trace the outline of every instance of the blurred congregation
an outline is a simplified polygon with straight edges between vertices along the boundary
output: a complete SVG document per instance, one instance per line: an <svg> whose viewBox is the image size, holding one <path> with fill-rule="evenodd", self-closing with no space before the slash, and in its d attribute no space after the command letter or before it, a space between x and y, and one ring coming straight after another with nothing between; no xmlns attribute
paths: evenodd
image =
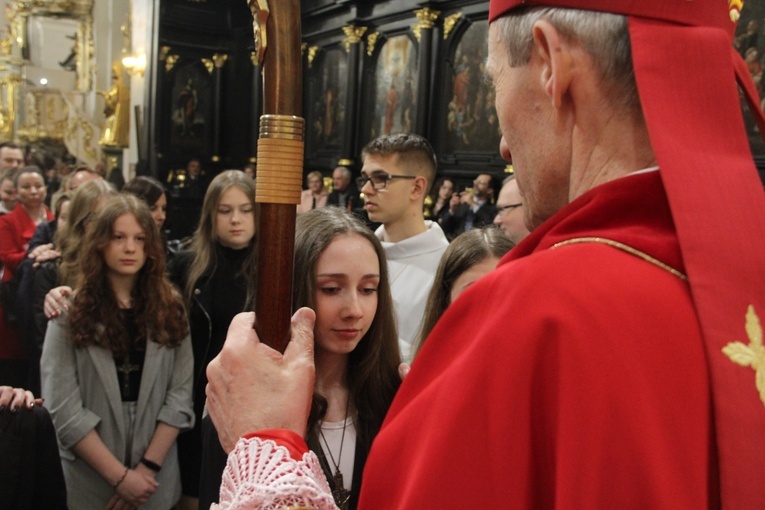
<svg viewBox="0 0 765 510"><path fill-rule="evenodd" d="M137 176L118 187L99 171L83 165L43 170L19 144L1 143L3 215L0 219L0 259L3 265L3 303L0 312L1 339L0 386L25 389L44 398L52 410L61 451L80 455L89 434L106 435L103 415L95 428L88 429L65 389L72 384L82 407L118 402L132 418L133 450L140 431L145 442L154 436L137 428L136 408L150 367L148 346L157 332L135 321L154 321L147 307L168 307L159 317L169 314L176 302L182 319L175 325L188 352L173 352L166 395L152 396L160 403L174 392L173 439L159 457L147 457L139 448L132 461L157 466L160 458L181 477L164 498L152 497L170 509L183 493L192 502L200 496L200 487L209 489L202 499L207 504L216 501L221 472L202 474L204 450L202 438L207 364L219 353L233 315L253 308L257 249L255 180L243 170L226 170L204 183L198 159L190 161L183 189L168 186L151 177ZM396 358L410 363L424 337L450 302L472 283L493 268L504 254L526 235L519 193L512 177L503 182L489 173L478 174L470 189L459 192L453 179L436 176L436 157L428 141L414 134L380 136L364 149L366 165L357 179L347 167L336 167L327 181L319 171L308 172L297 217L332 207L379 237L388 259L397 341ZM168 207L179 195L186 199L185 208L198 211L191 236L174 240L167 228ZM89 360L96 365L88 383L82 372L82 349L103 351L107 359ZM147 293L160 292L166 286L165 303L140 303ZM117 482L90 464L105 490ZM84 438L69 429L81 418ZM108 393L112 379L120 382L116 396ZM4 411L18 413L19 406L6 401ZM101 382L102 392L83 386ZM83 327L81 342L71 334ZM127 216L134 220L125 227L119 222ZM105 381L100 370L113 372ZM75 478L67 476L70 491ZM48 453L58 461L58 450Z"/></svg>

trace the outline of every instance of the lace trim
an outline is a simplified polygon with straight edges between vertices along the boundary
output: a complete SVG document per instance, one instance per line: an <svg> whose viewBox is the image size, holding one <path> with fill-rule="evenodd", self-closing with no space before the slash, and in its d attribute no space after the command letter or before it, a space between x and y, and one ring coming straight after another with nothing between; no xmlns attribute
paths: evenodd
<svg viewBox="0 0 765 510"><path fill-rule="evenodd" d="M330 490L316 455L310 451L305 453L302 460L296 461L291 458L286 447L279 445L272 440L264 440L254 437L247 439L241 438L229 456L226 468L223 475L220 493L220 503L210 508L220 510L283 510L287 508L302 508L320 510L337 510Z"/></svg>

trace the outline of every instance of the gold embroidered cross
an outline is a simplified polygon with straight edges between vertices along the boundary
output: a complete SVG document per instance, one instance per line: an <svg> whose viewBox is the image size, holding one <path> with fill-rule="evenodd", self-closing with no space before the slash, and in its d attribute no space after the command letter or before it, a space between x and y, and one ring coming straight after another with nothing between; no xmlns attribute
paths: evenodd
<svg viewBox="0 0 765 510"><path fill-rule="evenodd" d="M746 316L746 322L745 327L749 340L749 346L737 341L729 343L721 350L733 362L744 367L751 367L755 372L755 384L764 405L765 403L765 346L763 346L763 331L758 317L754 310L753 306L749 305Z"/></svg>

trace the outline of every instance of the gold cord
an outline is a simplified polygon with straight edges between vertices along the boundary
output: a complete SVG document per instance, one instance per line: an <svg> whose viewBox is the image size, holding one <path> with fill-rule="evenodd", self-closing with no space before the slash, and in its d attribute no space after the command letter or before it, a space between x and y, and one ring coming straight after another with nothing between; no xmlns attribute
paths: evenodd
<svg viewBox="0 0 765 510"><path fill-rule="evenodd" d="M609 239L597 237L584 237L567 240L557 243L550 248L555 249L562 246L586 243L599 243L616 248L646 261L668 272L684 281L687 281L687 276L678 270L643 252L623 243Z"/></svg>

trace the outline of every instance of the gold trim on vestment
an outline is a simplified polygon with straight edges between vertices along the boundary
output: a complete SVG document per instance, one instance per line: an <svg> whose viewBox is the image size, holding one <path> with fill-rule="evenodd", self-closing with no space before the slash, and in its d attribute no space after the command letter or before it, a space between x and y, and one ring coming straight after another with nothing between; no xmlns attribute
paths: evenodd
<svg viewBox="0 0 765 510"><path fill-rule="evenodd" d="M567 245L586 243L598 243L613 247L640 258L664 270L687 282L687 276L678 270L643 252L623 243L606 238L596 237L582 237L567 240L557 243L550 248L553 249Z"/></svg>

